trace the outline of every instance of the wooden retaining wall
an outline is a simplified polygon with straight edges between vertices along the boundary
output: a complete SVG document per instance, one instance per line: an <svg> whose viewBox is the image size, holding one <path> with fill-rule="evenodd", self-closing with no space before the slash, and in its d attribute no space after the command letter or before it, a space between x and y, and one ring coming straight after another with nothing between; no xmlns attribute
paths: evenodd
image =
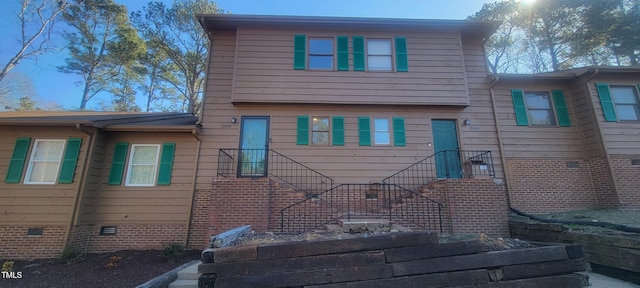
<svg viewBox="0 0 640 288"><path fill-rule="evenodd" d="M583 246L586 261L592 264L592 269L597 272L625 280L640 284L640 238L636 238L621 236L598 235L569 231L569 228L561 224L546 223L521 220L510 220L509 223L512 237L530 241L537 241L557 243L566 243L579 244Z"/></svg>
<svg viewBox="0 0 640 288"><path fill-rule="evenodd" d="M242 287L396 287L583 287L588 285L587 276L572 272L585 271L580 246L570 245L487 252L487 248L478 241L467 241L439 244L436 232L409 232L342 240L323 240L264 244L249 246L239 246L205 250L199 272L203 274L199 281L199 288Z"/></svg>

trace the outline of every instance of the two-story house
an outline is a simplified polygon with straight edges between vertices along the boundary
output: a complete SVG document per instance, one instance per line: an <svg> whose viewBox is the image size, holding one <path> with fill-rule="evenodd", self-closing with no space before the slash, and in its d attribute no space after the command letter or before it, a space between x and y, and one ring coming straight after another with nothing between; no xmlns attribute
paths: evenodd
<svg viewBox="0 0 640 288"><path fill-rule="evenodd" d="M0 257L51 257L69 244L87 252L157 248L175 240L197 250L206 246L211 236L240 225L250 224L255 231L300 231L321 228L324 224L365 218L445 232L474 232L509 235L507 219L510 206L531 214L586 209L640 207L640 99L640 67L592 67L534 75L488 75L483 43L492 34L499 23L462 20L434 20L232 15L197 15L211 42L203 107L201 117L171 113L47 113L5 114L0 119L0 211L5 217L0 225Z"/></svg>

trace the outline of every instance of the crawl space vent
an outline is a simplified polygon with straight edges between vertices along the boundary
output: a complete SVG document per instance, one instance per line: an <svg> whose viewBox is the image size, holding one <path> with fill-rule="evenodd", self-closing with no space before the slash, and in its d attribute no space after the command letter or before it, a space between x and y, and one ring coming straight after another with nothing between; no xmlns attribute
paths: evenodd
<svg viewBox="0 0 640 288"><path fill-rule="evenodd" d="M579 163L577 162L566 162L567 169L568 168L579 168Z"/></svg>
<svg viewBox="0 0 640 288"><path fill-rule="evenodd" d="M100 231L100 235L115 235L116 233L116 226L102 226Z"/></svg>
<svg viewBox="0 0 640 288"><path fill-rule="evenodd" d="M640 166L640 159L631 159L631 165L636 166Z"/></svg>
<svg viewBox="0 0 640 288"><path fill-rule="evenodd" d="M41 236L43 233L43 228L39 227L30 227L32 228L28 228L27 232L27 236Z"/></svg>

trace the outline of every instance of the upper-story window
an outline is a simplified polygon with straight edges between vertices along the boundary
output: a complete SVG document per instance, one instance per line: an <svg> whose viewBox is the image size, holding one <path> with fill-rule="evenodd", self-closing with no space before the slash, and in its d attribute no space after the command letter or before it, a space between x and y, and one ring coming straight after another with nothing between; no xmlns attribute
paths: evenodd
<svg viewBox="0 0 640 288"><path fill-rule="evenodd" d="M611 86L610 89L615 105L616 113L619 120L626 121L635 121L640 120L640 110L637 92L635 86Z"/></svg>
<svg viewBox="0 0 640 288"><path fill-rule="evenodd" d="M391 39L367 39L367 67L369 71L392 71L392 54Z"/></svg>
<svg viewBox="0 0 640 288"><path fill-rule="evenodd" d="M555 126L556 124L555 117L553 111L551 98L548 92L525 92L525 97L527 109L527 113L529 118L530 125L546 125Z"/></svg>
<svg viewBox="0 0 640 288"><path fill-rule="evenodd" d="M309 69L314 70L318 69L321 70L332 70L334 63L334 40L330 38L309 38L309 53L308 57L309 61Z"/></svg>
<svg viewBox="0 0 640 288"><path fill-rule="evenodd" d="M61 139L36 139L33 148L29 162L24 184L55 184L63 154L66 141Z"/></svg>

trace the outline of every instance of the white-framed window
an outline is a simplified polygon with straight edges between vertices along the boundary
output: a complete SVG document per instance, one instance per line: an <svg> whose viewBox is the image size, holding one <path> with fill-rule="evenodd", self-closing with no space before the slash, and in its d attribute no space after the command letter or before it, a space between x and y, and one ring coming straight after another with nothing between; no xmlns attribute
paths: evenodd
<svg viewBox="0 0 640 288"><path fill-rule="evenodd" d="M388 145L391 143L390 138L389 120L385 118L374 118L374 144L377 145Z"/></svg>
<svg viewBox="0 0 640 288"><path fill-rule="evenodd" d="M640 120L640 108L638 96L635 86L610 86L610 89L615 107L618 120L625 121L636 121Z"/></svg>
<svg viewBox="0 0 640 288"><path fill-rule="evenodd" d="M322 117L312 116L312 145L330 145L330 124L329 117Z"/></svg>
<svg viewBox="0 0 640 288"><path fill-rule="evenodd" d="M160 147L162 145L156 144L132 144L128 164L126 179L126 186L154 186L156 181Z"/></svg>
<svg viewBox="0 0 640 288"><path fill-rule="evenodd" d="M392 50L391 39L367 39L367 69L370 71L392 71Z"/></svg>
<svg viewBox="0 0 640 288"><path fill-rule="evenodd" d="M58 139L36 139L33 146L25 179L23 184L55 184L57 179L60 166L64 151L66 140Z"/></svg>
<svg viewBox="0 0 640 288"><path fill-rule="evenodd" d="M330 38L309 38L309 53L308 57L309 63L309 69L314 70L332 70L334 63L334 39Z"/></svg>
<svg viewBox="0 0 640 288"><path fill-rule="evenodd" d="M527 110L527 114L531 125L538 125L555 126L556 122L555 115L554 116L552 101L549 92L543 91L539 91L535 92L525 91L525 98Z"/></svg>

